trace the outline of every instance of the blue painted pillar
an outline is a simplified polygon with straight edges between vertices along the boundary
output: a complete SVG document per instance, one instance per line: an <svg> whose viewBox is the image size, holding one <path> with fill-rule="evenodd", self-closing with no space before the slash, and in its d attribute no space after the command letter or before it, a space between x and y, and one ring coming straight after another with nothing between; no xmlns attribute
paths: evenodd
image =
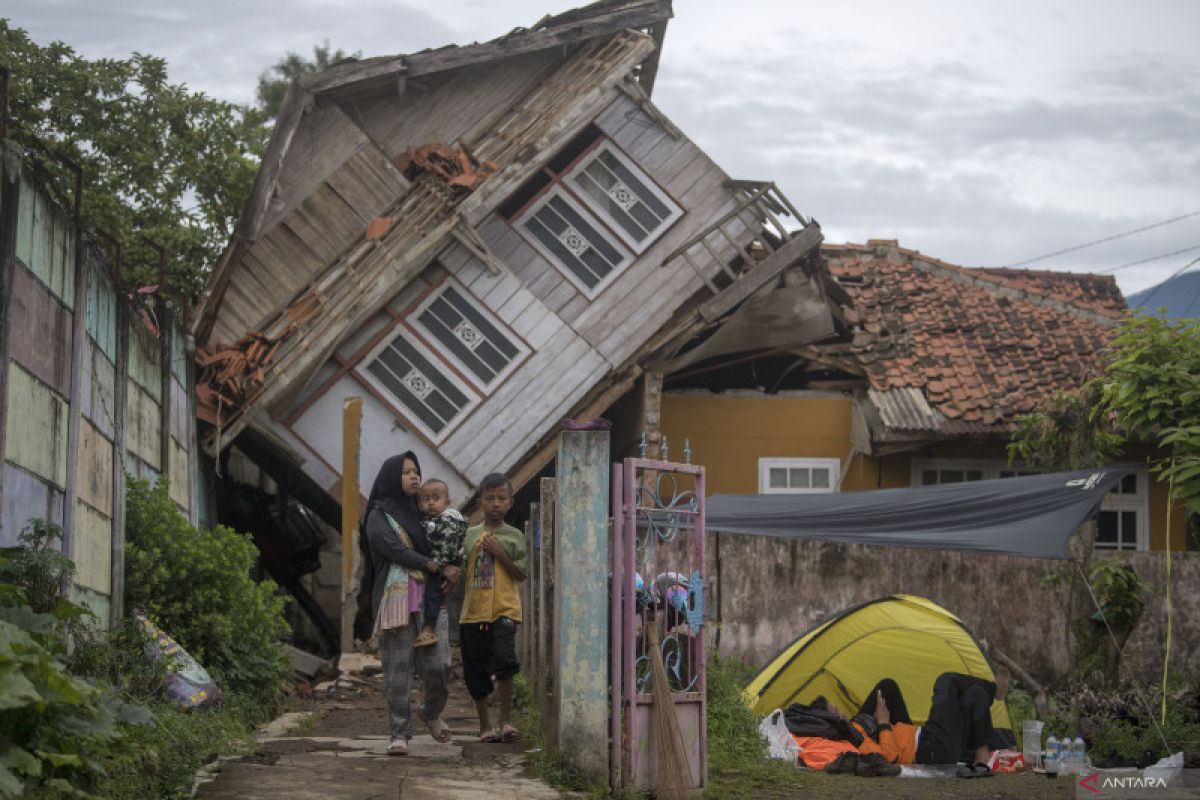
<svg viewBox="0 0 1200 800"><path fill-rule="evenodd" d="M609 433L605 431L567 431L560 435L557 463L557 511L555 518L554 632L556 647L555 707L559 717L557 744L560 753L590 779L607 782L610 699L608 690L609 646L608 626L609 510Z"/></svg>

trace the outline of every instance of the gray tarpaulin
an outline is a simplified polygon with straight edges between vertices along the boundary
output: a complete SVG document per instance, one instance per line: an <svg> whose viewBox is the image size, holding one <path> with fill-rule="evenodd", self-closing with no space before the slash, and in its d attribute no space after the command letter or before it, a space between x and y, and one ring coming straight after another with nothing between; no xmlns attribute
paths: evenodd
<svg viewBox="0 0 1200 800"><path fill-rule="evenodd" d="M1067 541L1079 525L1095 516L1105 495L1125 476L1138 470L1137 465L1117 465L1085 470L923 487L823 494L714 495L706 501L706 529L713 531L851 543L975 551L1046 558L1068 558Z"/></svg>

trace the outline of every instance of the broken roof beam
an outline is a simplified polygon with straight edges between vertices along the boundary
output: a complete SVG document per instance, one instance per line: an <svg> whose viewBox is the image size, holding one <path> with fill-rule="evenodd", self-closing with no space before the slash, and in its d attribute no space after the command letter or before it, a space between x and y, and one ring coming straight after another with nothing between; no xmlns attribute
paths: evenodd
<svg viewBox="0 0 1200 800"><path fill-rule="evenodd" d="M732 285L700 307L699 315L708 322L715 321L742 302L754 292L775 279L787 269L816 249L824 238L819 226L814 222L786 241L777 249L743 275Z"/></svg>
<svg viewBox="0 0 1200 800"><path fill-rule="evenodd" d="M666 20L651 26L649 33L656 43L656 49L648 59L643 63L638 78L640 86L647 96L651 95L658 70L668 21Z"/></svg>

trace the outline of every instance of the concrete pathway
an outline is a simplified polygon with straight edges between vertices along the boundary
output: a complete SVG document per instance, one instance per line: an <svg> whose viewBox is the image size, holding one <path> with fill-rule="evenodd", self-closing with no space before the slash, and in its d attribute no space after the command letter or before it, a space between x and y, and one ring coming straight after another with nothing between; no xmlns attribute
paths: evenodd
<svg viewBox="0 0 1200 800"><path fill-rule="evenodd" d="M338 798L342 800L547 800L569 796L524 773L525 752L536 743L484 744L478 742L478 723L457 669L452 677L450 703L443 716L452 731L452 743L438 745L423 726L415 731L407 757L388 757L382 681L375 661L359 659L358 663L342 663L348 670L334 682L319 685L300 711L288 713L259 732L257 753L224 761L211 774L198 776L197 799L206 800L299 800ZM418 681L413 698L420 696Z"/></svg>

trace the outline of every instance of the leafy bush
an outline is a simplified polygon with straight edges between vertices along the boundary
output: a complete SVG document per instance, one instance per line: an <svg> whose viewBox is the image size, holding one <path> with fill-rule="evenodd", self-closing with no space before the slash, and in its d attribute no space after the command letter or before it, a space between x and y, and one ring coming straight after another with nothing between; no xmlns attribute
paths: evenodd
<svg viewBox="0 0 1200 800"><path fill-rule="evenodd" d="M194 528L181 514L169 496L165 480L152 487L144 480L128 479L126 507L126 602L129 607L140 607L213 674L224 690L243 694L268 710L276 708L281 698L281 687L291 668L278 641L290 632L283 615L284 599L277 595L272 581L255 582L249 575L258 551L248 537L221 526L211 530Z"/></svg>
<svg viewBox="0 0 1200 800"><path fill-rule="evenodd" d="M0 566L0 580L20 589L20 599L38 613L51 613L54 609L62 587L70 582L74 575L75 569L74 563L55 546L55 541L61 541L62 532L60 527L41 519L32 519L18 535L18 546L2 549L3 562Z"/></svg>

